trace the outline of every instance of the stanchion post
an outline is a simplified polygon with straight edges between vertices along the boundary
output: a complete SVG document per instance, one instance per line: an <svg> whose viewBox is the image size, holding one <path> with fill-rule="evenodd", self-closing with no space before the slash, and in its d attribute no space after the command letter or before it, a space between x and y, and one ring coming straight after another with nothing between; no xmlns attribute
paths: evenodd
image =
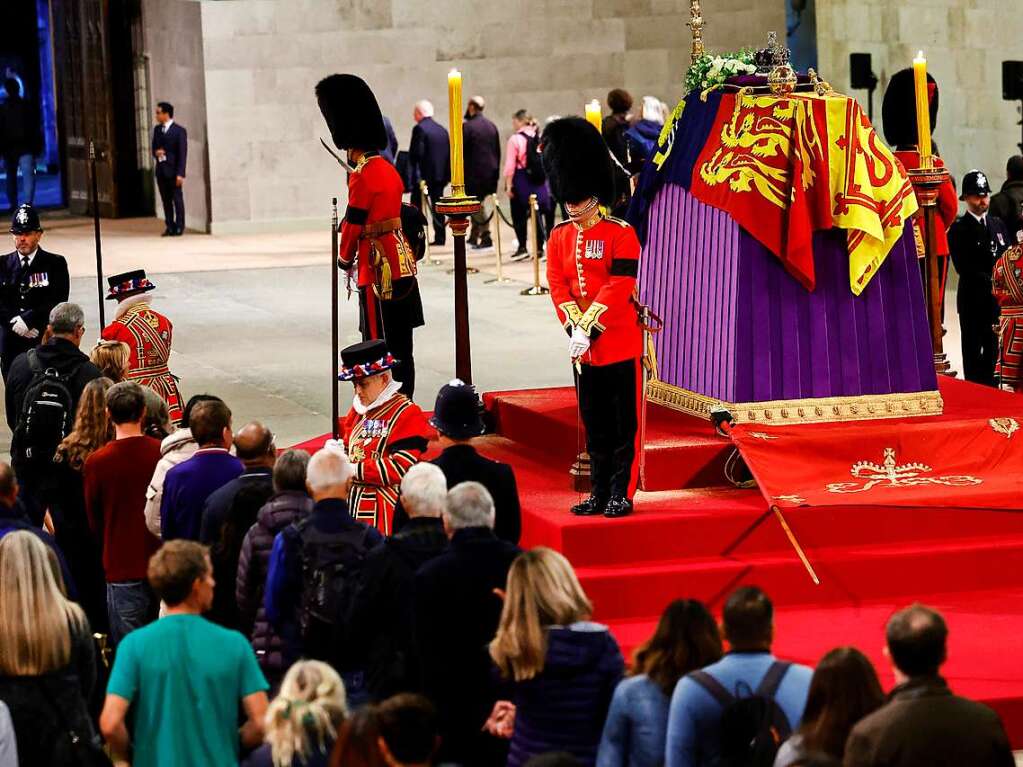
<svg viewBox="0 0 1023 767"><path fill-rule="evenodd" d="M436 236L436 231L434 227L434 222L431 209L434 204L429 198L429 194L428 187L424 179L420 179L419 184L421 208L421 212L427 223L425 230L426 240L425 260L432 265L438 265L442 263L440 259L433 258L431 254L431 243Z"/></svg>
<svg viewBox="0 0 1023 767"><path fill-rule="evenodd" d="M340 439L339 422L340 409L339 402L338 379L339 347L339 323L338 250L338 221L337 198L333 197L332 202L330 271L331 275L331 379L332 405L331 432L335 440Z"/></svg>
<svg viewBox="0 0 1023 767"><path fill-rule="evenodd" d="M103 284L104 280L101 241L101 234L99 208L97 168L95 146L91 139L89 145L89 162L91 178L91 191L97 275L97 282L100 330L106 327L105 318L105 298Z"/></svg>
<svg viewBox="0 0 1023 767"><path fill-rule="evenodd" d="M536 194L531 194L529 198L530 225L532 229L532 235L529 239L532 252L533 270L534 278L533 285L529 288L522 290L520 294L534 296L545 295L549 293L549 289L540 284L539 252L539 233L537 217L538 204Z"/></svg>
<svg viewBox="0 0 1023 767"><path fill-rule="evenodd" d="M435 203L436 210L447 217L447 223L452 232L454 251L454 303L455 325L455 376L471 386L472 381L467 279L466 248L466 236L470 223L471 216L480 210L480 203L476 198L465 196L464 187L453 188L452 196L442 198Z"/></svg>
<svg viewBox="0 0 1023 767"><path fill-rule="evenodd" d="M498 197L495 193L491 195L493 206L493 211L491 217L493 224L493 233L496 255L496 278L484 281L488 284L494 283L501 284L511 282L512 280L503 276L503 257L501 239L501 217Z"/></svg>

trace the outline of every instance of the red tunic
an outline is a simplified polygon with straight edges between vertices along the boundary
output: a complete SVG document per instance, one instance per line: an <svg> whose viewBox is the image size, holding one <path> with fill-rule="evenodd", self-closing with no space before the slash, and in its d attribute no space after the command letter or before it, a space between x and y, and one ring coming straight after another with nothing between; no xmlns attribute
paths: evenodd
<svg viewBox="0 0 1023 767"><path fill-rule="evenodd" d="M1001 312L999 324L1000 352L997 368L1002 383L1018 390L1023 386L1023 246L1017 245L1004 252L994 266L992 285L994 294L1001 308Z"/></svg>
<svg viewBox="0 0 1023 767"><path fill-rule="evenodd" d="M171 349L173 327L168 318L152 309L146 300L132 304L102 331L101 336L104 340L122 341L131 349L130 368L126 378L154 390L167 404L172 422L180 422L183 413L181 400L176 382L167 365Z"/></svg>
<svg viewBox="0 0 1023 767"><path fill-rule="evenodd" d="M548 242L547 277L551 295L559 319L570 335L574 327L579 326L591 338L591 346L581 360L585 364L606 365L642 357L643 334L635 295L640 245L634 230L629 224L619 219L606 217L585 228L572 222L565 222L554 227Z"/></svg>
<svg viewBox="0 0 1023 767"><path fill-rule="evenodd" d="M415 257L400 228L401 205L404 185L396 169L385 159L376 154L362 157L348 179L348 206L342 223L339 250L339 264L347 271L358 261L358 287L374 286L378 298L389 300L391 282L416 275ZM398 222L398 229L370 237L366 230L386 222Z"/></svg>
<svg viewBox="0 0 1023 767"><path fill-rule="evenodd" d="M349 458L356 467L356 476L349 497L350 511L355 519L377 527L385 535L390 535L394 509L399 496L401 479L426 451L431 430L421 409L402 394L395 394L390 400L362 415L353 408L340 422L342 438Z"/></svg>

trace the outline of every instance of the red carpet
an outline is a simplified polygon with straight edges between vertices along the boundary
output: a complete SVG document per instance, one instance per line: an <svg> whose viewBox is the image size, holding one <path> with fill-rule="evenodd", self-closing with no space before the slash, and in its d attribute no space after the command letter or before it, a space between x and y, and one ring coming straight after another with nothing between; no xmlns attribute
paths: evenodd
<svg viewBox="0 0 1023 767"><path fill-rule="evenodd" d="M1008 511L868 506L852 506L785 509L786 517L822 581L814 587L759 491L727 488L722 471L732 443L714 434L709 423L654 406L649 409L646 480L632 517L620 520L573 518L567 509L581 497L570 490L568 471L580 443L572 388L490 393L483 397L498 432L481 440L481 453L514 464L523 505L523 546L548 545L570 558L595 606L595 619L609 623L627 655L651 633L658 614L672 598L697 597L719 611L723 598L740 583L763 586L777 605L777 654L812 665L827 651L838 645L855 645L871 657L886 686L893 681L882 651L885 621L894 610L914 600L928 603L943 611L950 627L949 661L944 670L955 692L990 704L1002 717L1015 748L1023 748L1023 513ZM928 421L1000 417L1019 408L1019 397L949 379L941 381L946 414ZM897 421L879 421L877 429L894 429ZM306 444L314 449L322 446L322 436Z"/></svg>

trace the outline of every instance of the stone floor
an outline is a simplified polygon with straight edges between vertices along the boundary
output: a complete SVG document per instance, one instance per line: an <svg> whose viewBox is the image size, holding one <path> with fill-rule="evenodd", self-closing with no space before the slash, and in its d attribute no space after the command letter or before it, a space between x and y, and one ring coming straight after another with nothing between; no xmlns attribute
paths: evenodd
<svg viewBox="0 0 1023 767"><path fill-rule="evenodd" d="M207 391L223 397L233 409L236 425L259 417L278 433L278 445L286 445L329 430L333 366L330 349L330 222L320 232L217 236L189 234L179 238L160 238L161 223L154 219L103 220L104 271L107 275L143 266L159 287L154 304L174 321L175 331L171 368L180 378L184 396ZM468 277L474 384L481 390L571 384L571 372L566 359L566 341L547 298L519 295L534 279L531 261L503 265L504 283L494 282L496 261L494 250L469 251L469 263L480 271ZM452 263L451 237L446 248L435 249L421 266L420 281L428 325L416 331L417 403L430 408L436 390L454 375ZM72 276L72 296L87 312L87 344L91 346L98 334L96 268L92 221L70 217L45 219L44 247L67 256ZM342 302L341 346L358 340L356 300ZM958 319L952 310L946 342L954 367L959 368ZM512 229L502 225L501 235L505 257L514 249ZM0 427L0 453L7 452L10 434L5 426ZM341 389L342 412L350 405L350 388ZM108 320L114 311L110 303L104 304Z"/></svg>

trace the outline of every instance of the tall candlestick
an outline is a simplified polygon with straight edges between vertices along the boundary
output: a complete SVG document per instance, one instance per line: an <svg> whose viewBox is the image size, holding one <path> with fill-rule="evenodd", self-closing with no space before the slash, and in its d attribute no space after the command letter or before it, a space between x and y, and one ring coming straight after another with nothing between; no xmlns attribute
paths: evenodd
<svg viewBox="0 0 1023 767"><path fill-rule="evenodd" d="M927 75L927 63L921 50L913 62L918 141L918 151L920 159L920 167L926 169L932 166L931 130L929 108L929 93Z"/></svg>
<svg viewBox="0 0 1023 767"><path fill-rule="evenodd" d="M452 69L448 75L449 110L450 150L452 196L460 196L464 194L463 143L462 134L462 80L461 73L456 69Z"/></svg>
<svg viewBox="0 0 1023 767"><path fill-rule="evenodd" d="M600 103L595 98L585 105L585 116L587 121L593 125L600 133L602 130L602 119Z"/></svg>

